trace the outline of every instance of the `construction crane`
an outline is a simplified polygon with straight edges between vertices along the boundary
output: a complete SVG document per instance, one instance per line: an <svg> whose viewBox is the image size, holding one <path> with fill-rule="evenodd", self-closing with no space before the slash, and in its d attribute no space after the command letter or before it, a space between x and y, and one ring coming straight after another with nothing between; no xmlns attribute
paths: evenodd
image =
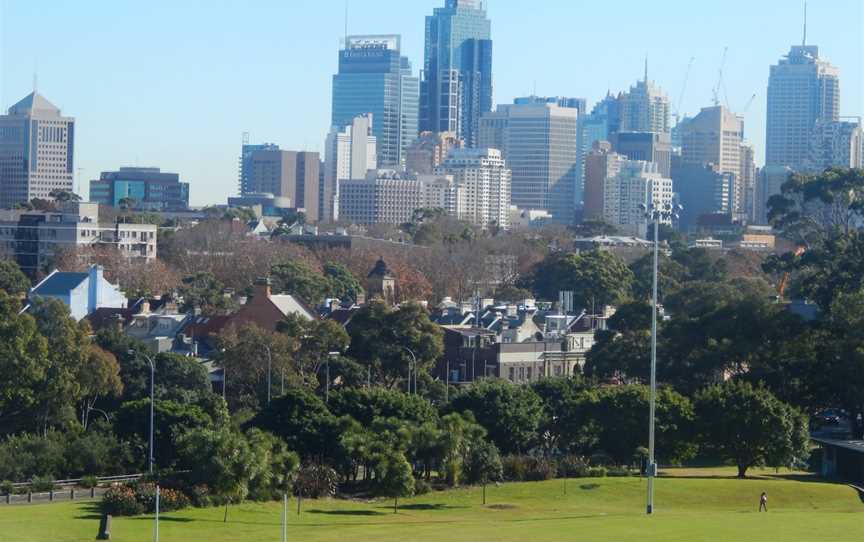
<svg viewBox="0 0 864 542"><path fill-rule="evenodd" d="M720 105L719 95L721 88L723 84L723 73L726 61L726 58L728 50L728 46L723 48L724 49L720 65L718 72L718 78L716 86L712 89L713 97L713 102L715 107Z"/></svg>
<svg viewBox="0 0 864 542"><path fill-rule="evenodd" d="M677 125L680 119L680 113L683 100L689 79L690 72L696 57L690 57L685 73L681 91L678 100L676 104L674 116L676 125Z"/></svg>
<svg viewBox="0 0 864 542"><path fill-rule="evenodd" d="M741 112L741 115L745 114L749 109L753 103L757 95L754 93L747 102L745 106L743 108Z"/></svg>

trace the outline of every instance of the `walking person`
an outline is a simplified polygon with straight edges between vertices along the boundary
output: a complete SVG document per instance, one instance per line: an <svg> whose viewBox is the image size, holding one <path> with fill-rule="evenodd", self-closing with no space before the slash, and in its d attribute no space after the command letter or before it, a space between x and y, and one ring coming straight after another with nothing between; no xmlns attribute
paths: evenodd
<svg viewBox="0 0 864 542"><path fill-rule="evenodd" d="M767 512L767 504L768 498L766 492L762 491L760 498L759 511L760 512L764 511Z"/></svg>

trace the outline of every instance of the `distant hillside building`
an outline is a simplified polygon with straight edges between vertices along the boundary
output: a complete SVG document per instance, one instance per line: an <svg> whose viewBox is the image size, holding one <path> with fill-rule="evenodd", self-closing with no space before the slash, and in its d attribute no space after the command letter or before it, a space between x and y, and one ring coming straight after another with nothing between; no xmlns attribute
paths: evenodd
<svg viewBox="0 0 864 542"><path fill-rule="evenodd" d="M361 225L382 224L400 224L411 221L415 210L425 208L439 208L444 210L447 215L456 216L457 204L460 200L459 189L452 176L410 176L390 170L381 170L368 173L367 179L352 179L340 183L339 206L341 220Z"/></svg>
<svg viewBox="0 0 864 542"><path fill-rule="evenodd" d="M46 269L61 250L79 247L96 246L114 247L128 259L153 260L157 255L157 226L150 224L112 223L100 222L99 204L83 202L66 202L58 212L18 211L0 211L0 250L14 257L22 271L33 279Z"/></svg>
<svg viewBox="0 0 864 542"><path fill-rule="evenodd" d="M63 117L59 109L35 91L9 108L7 115L0 116L0 207L6 208L35 198L50 199L50 192L58 190L73 191L74 164L75 120L70 117Z"/></svg>
<svg viewBox="0 0 864 542"><path fill-rule="evenodd" d="M815 124L811 138L810 154L806 166L807 171L820 172L831 167L852 168L859 168L864 167L864 137L859 118L854 122L846 121L820 121Z"/></svg>
<svg viewBox="0 0 864 542"><path fill-rule="evenodd" d="M627 160L623 163L617 175L606 180L604 187L604 221L614 226L626 234L645 238L647 231L647 225L641 205L649 205L662 206L673 202L672 180L661 175L655 163L651 162ZM662 222L671 226L671 219Z"/></svg>
<svg viewBox="0 0 864 542"><path fill-rule="evenodd" d="M96 203L117 208L122 207L121 203L131 204L131 209L139 211L187 211L189 204L189 183L180 182L178 173L161 172L160 168L144 167L122 167L117 171L101 172L99 180L90 181L90 201Z"/></svg>
<svg viewBox="0 0 864 542"><path fill-rule="evenodd" d="M101 308L110 308L119 309L126 308L127 300L125 296L118 286L112 284L104 278L104 271L102 267L94 265L86 272L60 272L55 270L31 289L28 296L31 302L38 298L59 300L69 307L72 318L79 321Z"/></svg>
<svg viewBox="0 0 864 542"><path fill-rule="evenodd" d="M413 174L426 175L432 174L435 167L439 166L446 158L451 150L464 147L464 143L452 132L433 133L423 131L407 150L406 159L406 171Z"/></svg>

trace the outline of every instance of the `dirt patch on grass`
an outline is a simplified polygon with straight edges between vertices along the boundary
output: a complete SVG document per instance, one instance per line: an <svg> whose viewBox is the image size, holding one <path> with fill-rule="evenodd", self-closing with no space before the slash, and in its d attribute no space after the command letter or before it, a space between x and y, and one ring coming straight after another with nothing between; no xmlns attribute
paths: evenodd
<svg viewBox="0 0 864 542"><path fill-rule="evenodd" d="M487 508L495 510L510 510L515 509L518 507L517 506L510 504L491 504L493 505L488 505Z"/></svg>

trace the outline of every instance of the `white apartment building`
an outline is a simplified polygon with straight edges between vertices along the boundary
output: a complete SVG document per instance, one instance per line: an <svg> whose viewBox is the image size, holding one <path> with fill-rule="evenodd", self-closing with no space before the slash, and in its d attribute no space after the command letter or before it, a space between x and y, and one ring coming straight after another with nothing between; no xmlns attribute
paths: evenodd
<svg viewBox="0 0 864 542"><path fill-rule="evenodd" d="M41 271L46 271L54 256L62 250L85 246L113 246L130 259L154 260L157 254L157 226L152 224L100 223L97 203L68 202L57 212L21 211L0 211L0 251L5 256L13 257L25 273L32 277Z"/></svg>
<svg viewBox="0 0 864 542"><path fill-rule="evenodd" d="M440 208L450 215L456 216L459 201L463 198L464 189L458 187L452 176L424 175L413 177L390 170L369 171L366 179L349 179L340 183L339 202L340 216L342 220L361 225L383 224L400 224L410 221L415 210L426 208Z"/></svg>
<svg viewBox="0 0 864 542"><path fill-rule="evenodd" d="M350 124L343 127L333 127L327 137L325 148L324 178L323 193L320 199L322 208L320 215L322 220L335 221L339 220L339 211L338 207L340 182L349 179L365 179L368 171L377 169L377 140L372 131L373 116L369 114L355 117Z"/></svg>
<svg viewBox="0 0 864 542"><path fill-rule="evenodd" d="M656 163L651 162L627 160L621 164L619 173L614 177L607 179L604 184L603 217L606 222L619 228L624 234L645 237L647 233L647 225L644 211L639 205L651 205L660 206L673 203L673 184L671 179L665 178L658 172ZM671 226L671 219L663 222Z"/></svg>
<svg viewBox="0 0 864 542"><path fill-rule="evenodd" d="M500 149L453 149L443 163L434 170L436 175L451 176L460 189L456 212L457 218L485 228L493 224L502 229L509 229L511 171L507 168Z"/></svg>

